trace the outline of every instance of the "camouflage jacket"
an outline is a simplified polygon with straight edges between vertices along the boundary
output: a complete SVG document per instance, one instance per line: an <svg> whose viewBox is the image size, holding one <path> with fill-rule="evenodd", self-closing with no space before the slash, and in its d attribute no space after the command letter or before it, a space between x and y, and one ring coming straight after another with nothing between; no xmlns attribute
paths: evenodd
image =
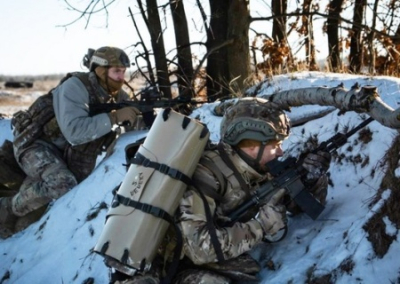
<svg viewBox="0 0 400 284"><path fill-rule="evenodd" d="M89 117L89 103L97 103L118 102L129 99L129 95L125 91L121 90L116 97L111 97L100 85L94 72L86 73L77 72L68 74L56 87L47 94L40 97L33 103L27 111L21 111L13 115L14 137L14 146L17 159L34 141L49 143L55 146L61 151L68 166L79 182L88 176L95 166L97 156L109 145L115 140L115 133L111 131L112 127L108 114L104 113Z"/></svg>
<svg viewBox="0 0 400 284"><path fill-rule="evenodd" d="M203 157L195 171L193 178L195 186L206 194L206 198L212 212L214 212L214 221L225 216L230 211L246 200L252 190L256 188L258 183L266 179L268 175L263 176L249 166L233 151L229 145L224 144L225 149L228 156L250 189L249 193L243 189L234 175L233 171L225 164L217 151L205 151ZM199 265L209 263L214 263L218 261L207 227L207 220L203 202L196 189L192 187L185 192L179 208L179 224L183 233L184 245L183 252L194 264ZM220 227L216 226L216 233L225 259L231 259L237 257L253 248L258 243L263 239L263 232L260 225L256 220L251 220L241 223L237 222L231 227ZM211 164L217 165L224 178L216 177L216 171L210 168ZM212 194L210 189L215 192Z"/></svg>

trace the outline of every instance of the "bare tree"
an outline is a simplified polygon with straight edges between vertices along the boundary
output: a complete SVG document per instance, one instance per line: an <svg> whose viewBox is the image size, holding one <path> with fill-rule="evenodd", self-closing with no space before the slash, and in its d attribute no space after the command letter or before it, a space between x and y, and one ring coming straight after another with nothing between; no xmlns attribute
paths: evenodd
<svg viewBox="0 0 400 284"><path fill-rule="evenodd" d="M330 0L328 7L328 14L329 16L327 20L327 30L328 40L329 56L328 60L332 69L332 71L336 72L341 70L340 47L339 34L339 30L340 14L342 10L343 0Z"/></svg>
<svg viewBox="0 0 400 284"><path fill-rule="evenodd" d="M170 5L174 27L175 33L175 38L177 49L177 58L178 62L177 65L176 74L178 78L177 81L179 90L179 94L185 97L190 97L194 96L192 85L193 79L193 69L192 56L189 35L188 27L184 5L182 0L170 0Z"/></svg>
<svg viewBox="0 0 400 284"><path fill-rule="evenodd" d="M222 97L231 96L231 93L239 91L243 88L245 80L247 80L250 74L249 61L249 46L248 33L250 18L248 4L248 0L210 0L210 11L211 15L209 27L207 30L207 41L206 45L207 49L207 94L210 102ZM234 80L234 90L231 89L232 86L231 81Z"/></svg>
<svg viewBox="0 0 400 284"><path fill-rule="evenodd" d="M271 0L271 7L272 15L274 16L273 20L272 37L273 40L279 43L286 39L286 29L287 17L283 15L285 15L287 11L287 1L285 0Z"/></svg>
<svg viewBox="0 0 400 284"><path fill-rule="evenodd" d="M157 79L159 86L160 91L162 92L164 97L168 98L172 97L171 93L169 75L164 43L163 37L163 33L161 25L160 18L158 10L157 0L146 0L147 8L147 16L141 0L137 0L144 20L146 24L151 37L151 44L153 49L155 61L156 69Z"/></svg>
<svg viewBox="0 0 400 284"><path fill-rule="evenodd" d="M252 80L251 78L249 44L249 38L248 34L250 22L249 0L234 0L231 4L228 11L228 39L232 39L233 41L232 45L227 46L227 54L228 76L230 84L230 89L235 93L241 93Z"/></svg>
<svg viewBox="0 0 400 284"><path fill-rule="evenodd" d="M302 25L303 33L305 37L304 42L306 54L306 62L307 62L310 69L311 70L318 70L317 64L316 62L315 45L314 41L313 20L312 15L308 16L313 9L313 7L312 0L304 0L303 5L303 11L307 14L302 16Z"/></svg>
<svg viewBox="0 0 400 284"><path fill-rule="evenodd" d="M362 37L361 39L362 31L361 26L364 18L365 8L366 8L367 0L355 0L353 18L353 24L352 29L350 33L351 39L350 47L349 62L350 62L349 69L351 72L356 73L360 72L362 64Z"/></svg>
<svg viewBox="0 0 400 284"><path fill-rule="evenodd" d="M333 71L342 71L340 33L344 30L350 30L350 57L350 71L359 73L363 61L369 63L370 68L375 68L377 73L386 70L385 64L391 64L391 70L399 70L394 67L398 60L400 48L396 47L398 35L389 35L395 33L399 21L398 12L400 6L398 1L358 0L351 1L337 0L315 1L310 0L296 1L297 5L302 3L303 9L298 8L291 12L287 12L289 2L285 0L262 1L271 3L271 15L267 17L250 17L249 0L208 0L210 10L206 11L202 6L207 0L195 0L202 17L207 37L206 42L190 42L187 18L184 7L184 0L168 0L161 6L156 5L162 1L152 0L136 0L137 5L151 35L151 48L147 48L140 35L140 30L136 27L141 42L134 45L143 47L144 52L139 54L147 63L151 83L159 87L165 97L171 97L171 74L176 74L179 94L189 97L195 95L193 86L194 78L201 77L205 83L207 94L209 101L228 96L242 94L252 74L250 69L249 38L248 34L250 22L259 21L269 21L273 23L273 30L269 33L254 31L257 38L265 38L262 47L256 49L264 55L264 62L258 63L254 55L254 65L263 70L266 75L282 72L282 66L286 66L288 70L296 70L297 66L293 56L297 51L293 52L287 40L288 35L296 29L303 40L310 71L317 69L315 44L313 26L318 19L326 19L325 31L327 32L329 53L328 60ZM162 29L160 11L166 11L166 7L170 8L174 29L176 48L176 57L168 58L171 53L166 54L163 37L165 30ZM80 19L85 18L88 23L93 13L105 10L107 16L110 5L118 0L88 1L85 9L73 9L81 14ZM194 71L191 49L192 44L204 45L207 51ZM364 15L368 4L372 6L371 10L373 15L372 21L364 21ZM345 3L347 9L354 9L349 20L343 12ZM319 11L319 6L323 3L329 3L325 13ZM154 75L151 61L155 61ZM290 18L295 17L295 21L288 23ZM377 70L375 63L382 67ZM363 41L362 35L368 37ZM204 73L203 65L207 65ZM64 0L71 9L72 6ZM302 25L298 26L300 18ZM386 50L386 56L381 55Z"/></svg>
<svg viewBox="0 0 400 284"><path fill-rule="evenodd" d="M372 13L373 14L372 19L371 29L367 37L368 42L369 62L369 73L374 75L375 71L375 59L376 59L374 47L375 32L377 17L378 4L379 0L375 0Z"/></svg>

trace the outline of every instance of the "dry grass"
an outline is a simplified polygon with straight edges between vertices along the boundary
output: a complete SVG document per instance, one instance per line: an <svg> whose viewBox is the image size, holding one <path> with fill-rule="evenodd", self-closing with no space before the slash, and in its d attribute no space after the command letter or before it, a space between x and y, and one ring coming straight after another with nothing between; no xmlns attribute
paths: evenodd
<svg viewBox="0 0 400 284"><path fill-rule="evenodd" d="M34 81L33 88L5 88L3 82L1 83L0 88L0 113L6 116L10 116L14 113L19 110L28 108L33 102L37 97L46 93L53 88L58 84L59 80L53 79L49 79L47 80L42 80Z"/></svg>
<svg viewBox="0 0 400 284"><path fill-rule="evenodd" d="M373 206L382 199L382 194L388 189L392 190L390 196L385 200L383 205L379 211L375 213L373 217L362 227L368 234L367 238L371 243L377 257L381 258L385 256L393 242L396 242L396 235L389 235L387 229L385 218L388 218L396 228L398 230L400 227L400 210L398 210L398 204L400 197L400 180L395 171L399 167L400 151L400 135L395 138L395 139L393 144L385 155L384 160L387 167L386 172L379 190L369 206Z"/></svg>
<svg viewBox="0 0 400 284"><path fill-rule="evenodd" d="M45 94L52 89L57 86L63 76L42 76L35 78L29 78L29 81L33 81L33 88L7 88L4 86L4 82L0 82L0 116L10 117L14 113L18 111L23 109L27 109L34 101L38 97ZM144 78L134 78L130 83L129 81L130 86L134 88L135 93L143 87L144 83ZM11 78L15 80L20 79L24 81L25 78ZM130 94L129 88L123 88Z"/></svg>

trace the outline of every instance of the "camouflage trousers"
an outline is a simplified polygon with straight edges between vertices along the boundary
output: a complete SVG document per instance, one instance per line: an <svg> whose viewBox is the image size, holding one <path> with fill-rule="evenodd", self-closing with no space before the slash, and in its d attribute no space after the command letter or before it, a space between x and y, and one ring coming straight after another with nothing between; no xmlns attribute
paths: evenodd
<svg viewBox="0 0 400 284"><path fill-rule="evenodd" d="M63 160L59 150L54 146L43 141L39 140L31 144L28 148L22 149L14 149L15 155L18 163L23 170L27 175L18 192L13 198L12 203L12 210L15 215L19 216L23 216L46 205L51 201L60 197L66 193L77 184L76 179Z"/></svg>
<svg viewBox="0 0 400 284"><path fill-rule="evenodd" d="M189 284L193 283L200 284L251 284L260 283L260 279L255 275L261 270L259 265L249 254L243 254L241 256L228 260L221 264L217 263L211 263L206 265L200 266L195 265L186 258L180 262L180 266L177 273L171 282L173 284ZM112 276L110 283L119 284L160 284L160 267L155 263L151 270L144 275L137 275L132 277L128 277L124 280L112 281Z"/></svg>
<svg viewBox="0 0 400 284"><path fill-rule="evenodd" d="M234 283L228 278L218 274L211 271L201 270L192 270L186 270L179 274L176 279L171 282L174 284L190 284L194 283L199 284L227 284ZM156 277L149 275L145 275L143 276L135 276L128 280L112 282L112 283L117 284L160 284L160 279Z"/></svg>

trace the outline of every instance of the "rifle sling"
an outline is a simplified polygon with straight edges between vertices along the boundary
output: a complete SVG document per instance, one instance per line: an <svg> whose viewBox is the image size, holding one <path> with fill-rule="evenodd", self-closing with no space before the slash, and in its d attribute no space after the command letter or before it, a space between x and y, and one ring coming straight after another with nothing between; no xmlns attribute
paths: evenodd
<svg viewBox="0 0 400 284"><path fill-rule="evenodd" d="M249 193L249 187L233 163L228 156L226 152L222 143L220 142L217 147L218 151L219 152L222 159L231 170L233 171L234 175L240 184L240 185L245 192L248 193Z"/></svg>
<svg viewBox="0 0 400 284"><path fill-rule="evenodd" d="M217 232L216 234L216 229L213 216L210 208L206 198L202 191L194 186L194 187L197 191L203 202L204 207L207 221L206 223L208 231L209 231L211 242L213 246L219 263L223 263L225 260L224 256L222 251L221 244L218 239Z"/></svg>

